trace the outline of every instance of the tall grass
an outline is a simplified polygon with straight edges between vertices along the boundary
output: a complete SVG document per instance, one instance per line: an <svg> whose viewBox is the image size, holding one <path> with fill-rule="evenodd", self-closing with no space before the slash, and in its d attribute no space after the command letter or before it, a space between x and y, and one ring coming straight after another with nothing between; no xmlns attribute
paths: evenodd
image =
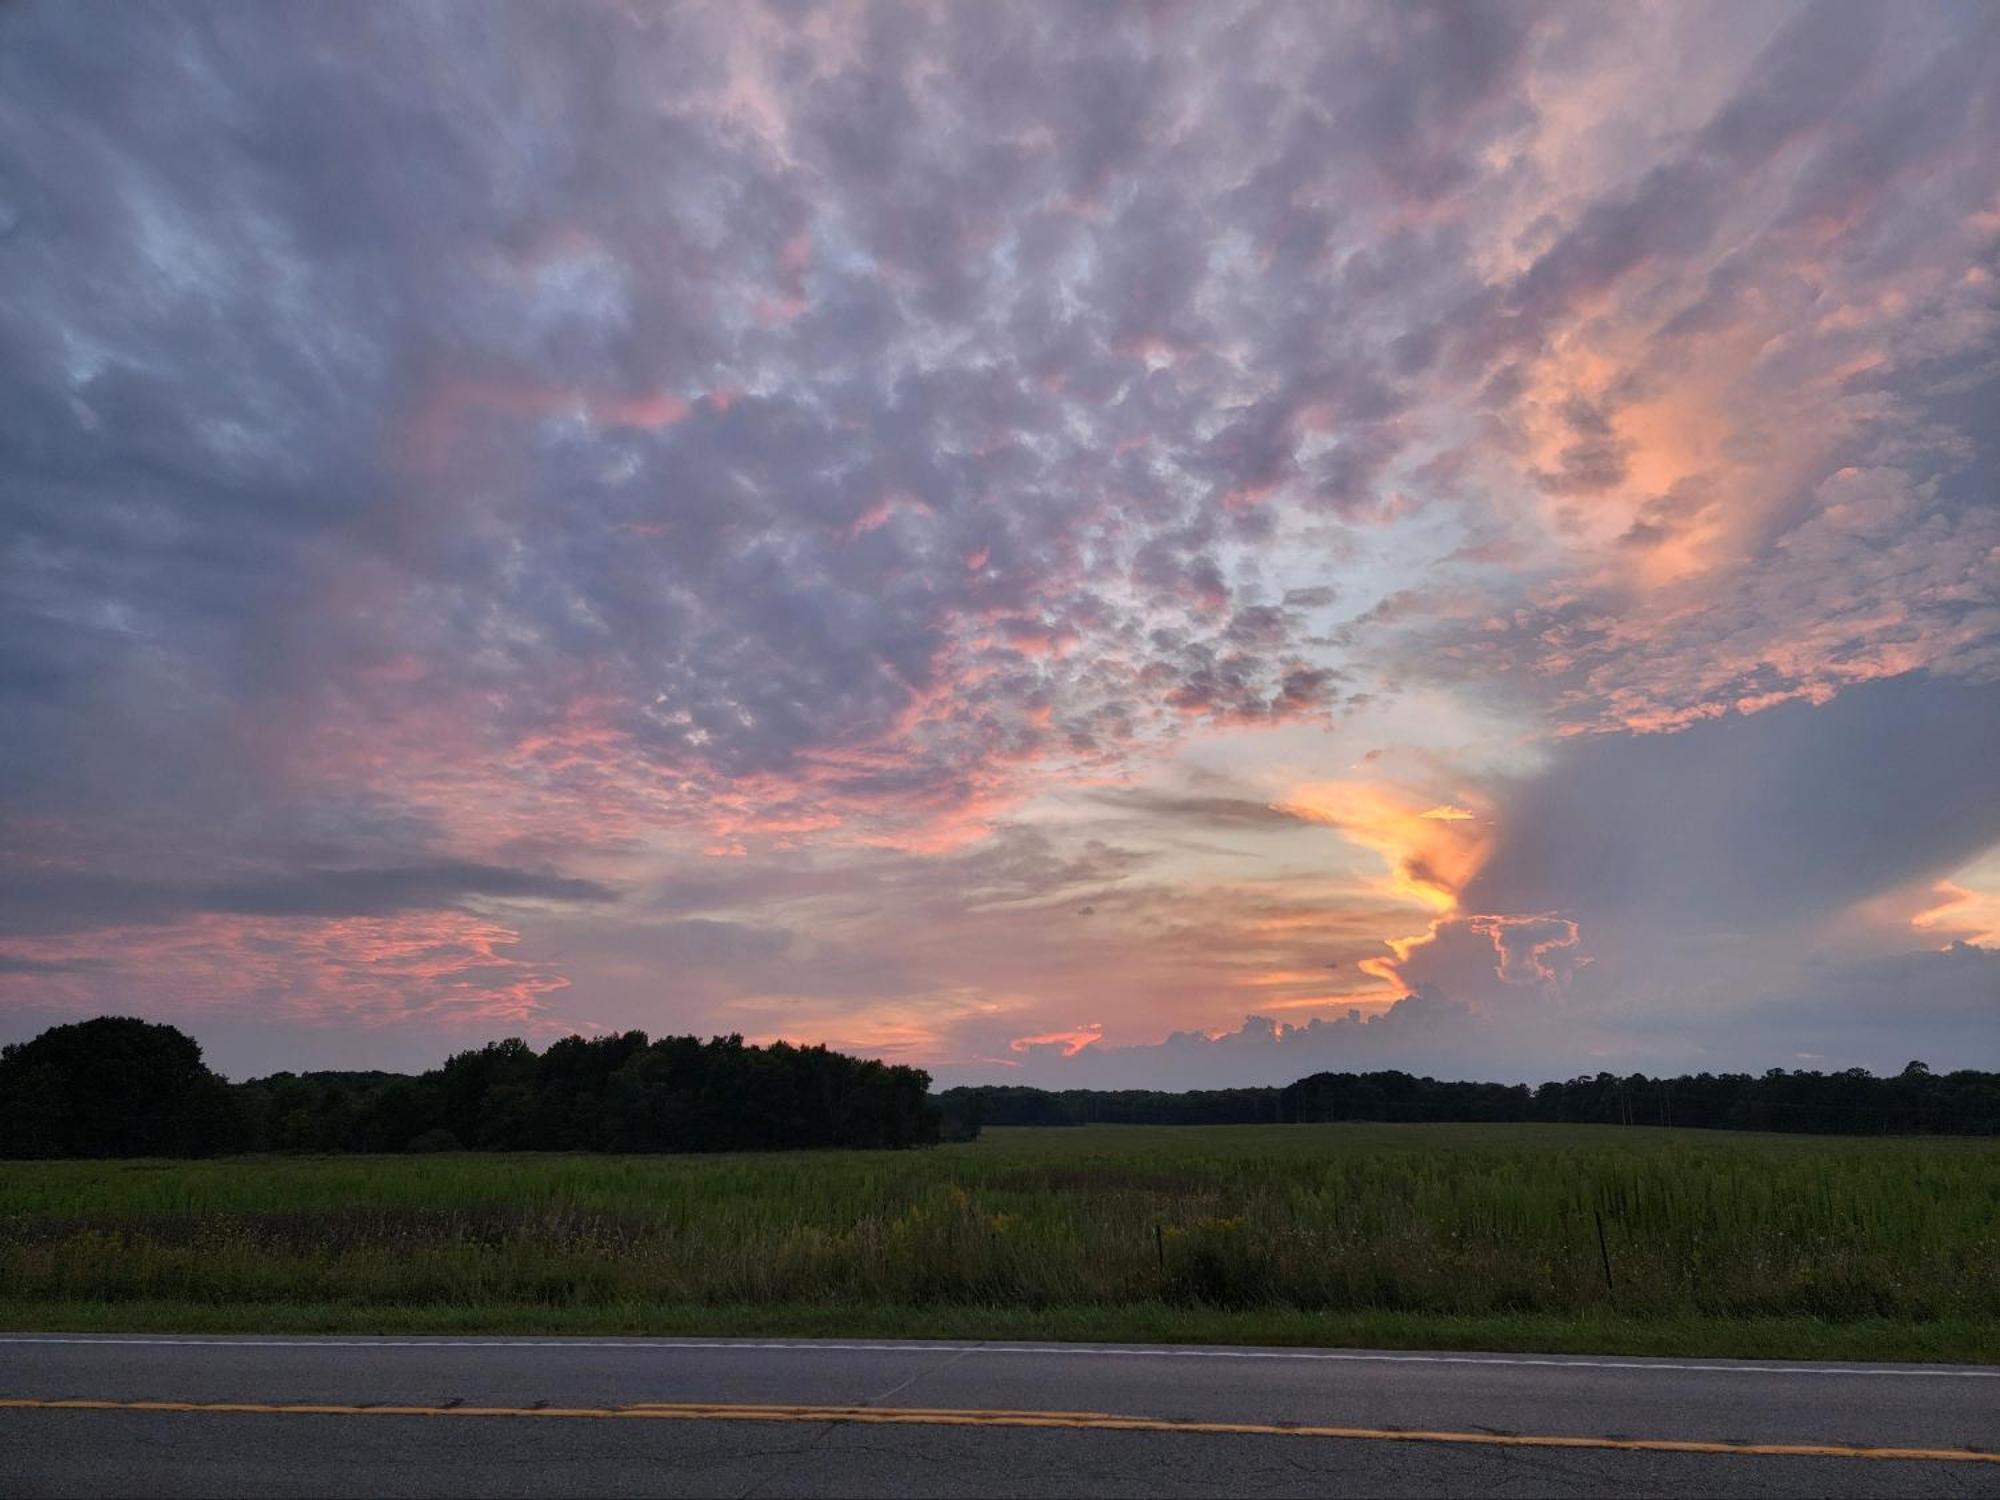
<svg viewBox="0 0 2000 1500"><path fill-rule="evenodd" d="M14 1303L313 1303L382 1308L880 1305L1022 1309L1149 1307L1382 1313L1995 1322L2000 1316L2000 1143L1944 1140L1839 1140L1587 1127L1466 1126L1133 1127L996 1131L974 1144L923 1153L818 1153L697 1158L520 1156L261 1158L191 1163L10 1163L0 1166L0 1296Z"/></svg>

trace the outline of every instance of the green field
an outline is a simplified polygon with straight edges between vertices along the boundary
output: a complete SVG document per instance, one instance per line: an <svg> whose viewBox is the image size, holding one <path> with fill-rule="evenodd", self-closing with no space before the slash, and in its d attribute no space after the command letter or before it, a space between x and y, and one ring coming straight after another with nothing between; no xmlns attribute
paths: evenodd
<svg viewBox="0 0 2000 1500"><path fill-rule="evenodd" d="M17 1328L622 1332L1150 1339L1874 1358L2000 1359L2000 1142L1944 1139L1827 1139L1607 1127L1333 1125L992 1130L979 1142L925 1152L626 1157L457 1155L0 1164L0 1324Z"/></svg>

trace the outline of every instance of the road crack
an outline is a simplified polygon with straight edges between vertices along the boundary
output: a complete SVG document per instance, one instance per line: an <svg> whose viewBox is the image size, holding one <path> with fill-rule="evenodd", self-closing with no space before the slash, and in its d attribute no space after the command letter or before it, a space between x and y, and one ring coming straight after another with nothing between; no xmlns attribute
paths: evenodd
<svg viewBox="0 0 2000 1500"><path fill-rule="evenodd" d="M938 1373L964 1358L985 1348L983 1343L960 1348L934 1364L926 1366L891 1388L863 1400L862 1406L873 1406L899 1394L918 1382Z"/></svg>

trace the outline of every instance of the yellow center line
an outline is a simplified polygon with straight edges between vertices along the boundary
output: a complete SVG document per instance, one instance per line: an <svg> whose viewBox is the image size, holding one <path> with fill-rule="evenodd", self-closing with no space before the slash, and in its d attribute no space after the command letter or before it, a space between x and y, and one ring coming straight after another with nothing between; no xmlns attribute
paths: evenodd
<svg viewBox="0 0 2000 1500"><path fill-rule="evenodd" d="M885 1425L1005 1427L1223 1435L1283 1436L1481 1446L1943 1462L2000 1463L2000 1452L1964 1448L1886 1447L1823 1443L1810 1444L1445 1431L1136 1417L1090 1412L883 1408L849 1406L693 1403L647 1403L610 1407L510 1407L373 1404L218 1402L135 1400L0 1398L0 1410L56 1410L231 1414L521 1418L842 1423Z"/></svg>

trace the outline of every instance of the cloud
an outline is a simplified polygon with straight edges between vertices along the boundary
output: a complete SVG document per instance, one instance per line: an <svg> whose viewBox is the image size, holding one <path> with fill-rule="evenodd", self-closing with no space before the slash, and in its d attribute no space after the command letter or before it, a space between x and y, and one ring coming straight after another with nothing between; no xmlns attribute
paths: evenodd
<svg viewBox="0 0 2000 1500"><path fill-rule="evenodd" d="M2000 684L1975 687L1919 674L1850 690L1819 708L1796 702L1755 715L1707 721L1671 737L1604 736L1566 742L1545 772L1511 793L1494 847L1466 892L1467 901L1494 910L1560 910L1583 918L1653 924L1665 930L1757 931L1831 916L1866 898L1929 872L1952 870L2000 840L2000 803L1994 796L1989 747L2000 740Z"/></svg>
<svg viewBox="0 0 2000 1500"><path fill-rule="evenodd" d="M1996 677L1993 600L2000 595L1989 426L1967 404L1994 400L1996 226L1986 208L2000 182L1985 142L1997 83L1992 68L1964 51L1991 41L1992 17L1968 9L1936 12L1936 30L1889 37L1829 6L1804 7L1769 39L1736 90L1693 131L1663 140L1650 166L1537 222L1539 251L1471 298L1453 330L1455 366L1485 381L1475 436L1428 471L1487 498L1481 539L1440 576L1373 613L1370 649L1397 671L1516 695L1568 731L1658 731L1794 700L1822 702L1849 686L1920 669L1986 682ZM1541 566L1494 570L1504 536L1507 556Z"/></svg>
<svg viewBox="0 0 2000 1500"><path fill-rule="evenodd" d="M1167 820L1223 828L1284 830L1311 827L1313 821L1283 807L1246 798L1214 795L1184 795L1144 790L1089 792L1087 800L1147 821Z"/></svg>
<svg viewBox="0 0 2000 1500"><path fill-rule="evenodd" d="M42 959L0 953L0 973L37 976L85 973L109 967L106 961L86 958Z"/></svg>
<svg viewBox="0 0 2000 1500"><path fill-rule="evenodd" d="M1177 1032L1157 1044L1034 1051L1006 1081L1048 1087L1210 1088L1285 1084L1314 1071L1364 1072L1395 1068L1438 1077L1532 1083L1594 1073L1758 1072L1770 1067L1898 1071L1914 1054L1939 1069L2000 1067L1994 1022L2000 1015L2000 952L1959 943L1941 952L1905 952L1860 962L1829 962L1810 967L1784 988L1755 993L1727 1029L1691 1027L1672 1013L1616 1020L1575 1010L1492 1014L1452 1000L1427 984L1385 1011L1292 1023L1252 1014L1231 1030ZM945 1069L945 1082L982 1076L972 1069Z"/></svg>
<svg viewBox="0 0 2000 1500"><path fill-rule="evenodd" d="M1438 1076L1509 1080L1584 1070L1588 1041L1574 1032L1566 1040L1546 1028L1496 1024L1427 989L1376 1015L1354 1014L1293 1024L1265 1015L1250 1015L1234 1028L1213 1032L1179 1031L1156 1043L1118 1047L1094 1046L1072 1053L1056 1048L1031 1053L1005 1081L1047 1087L1217 1088L1285 1084L1314 1071L1410 1070ZM944 1069L939 1076L946 1082L958 1081L959 1070Z"/></svg>
<svg viewBox="0 0 2000 1500"><path fill-rule="evenodd" d="M1101 1039L1101 1029L1093 1027L1071 1031L1061 1031L1015 1038L1008 1043L1010 1052L1032 1056L1052 1049L1065 1058L1072 1057Z"/></svg>
<svg viewBox="0 0 2000 1500"><path fill-rule="evenodd" d="M1781 996L1843 910L1915 901L1998 840L1977 771L2000 661L2000 512L1991 504L2000 250L1994 12L1939 4L1885 25L1835 4L1661 11L1530 6L1170 7L1083 14L1032 6L773 5L228 13L168 3L131 17L38 3L0 8L0 816L10 1007L103 1000L309 1017L440 1017L793 1027L962 1061L1105 1019L1079 1063L1245 1014L1401 1008L1316 1037L1412 1056L1506 1010L1527 1048L1550 995L1612 1030L1729 992ZM1840 961L1892 952L1879 911ZM1236 1056L1252 1039L1176 1043L1172 1058Z"/></svg>
<svg viewBox="0 0 2000 1500"><path fill-rule="evenodd" d="M125 1013L135 1009L181 1019L199 1034L212 1024L287 1023L309 1038L326 1029L377 1029L403 1032L402 1056L419 1058L448 1038L459 1046L504 1034L560 1035L579 1024L552 1007L571 982L545 962L519 956L520 931L468 913L446 911L348 917L193 915L177 921L8 938L9 962L0 968L11 1029L20 1029L15 1015L40 1026L49 1014ZM265 1068L299 1062L267 1050L260 1055Z"/></svg>
<svg viewBox="0 0 2000 1500"><path fill-rule="evenodd" d="M475 900L602 903L616 900L615 892L589 880L472 864L447 863L420 867L273 872L212 884L155 882L38 871L0 880L0 931L57 931L169 921L199 913L279 917L377 916L408 910L435 910Z"/></svg>
<svg viewBox="0 0 2000 1500"><path fill-rule="evenodd" d="M1306 785L1294 791L1282 809L1303 820L1336 828L1349 840L1380 855L1391 866L1386 891L1440 912L1453 910L1465 885L1486 857L1487 831L1477 814L1450 804L1431 804L1430 797L1378 780Z"/></svg>

